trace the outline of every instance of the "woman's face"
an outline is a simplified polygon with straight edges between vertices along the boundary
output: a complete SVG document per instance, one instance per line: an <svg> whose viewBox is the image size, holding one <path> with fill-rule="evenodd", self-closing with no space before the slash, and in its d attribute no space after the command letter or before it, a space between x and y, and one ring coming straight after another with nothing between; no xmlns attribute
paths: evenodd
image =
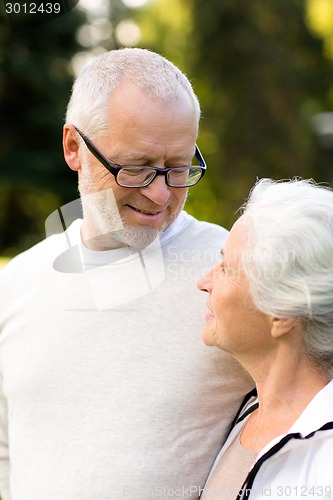
<svg viewBox="0 0 333 500"><path fill-rule="evenodd" d="M249 283L246 275L241 265L241 258L245 242L247 227L241 217L233 227L221 252L222 258L220 263L205 276L199 280L198 286L201 290L209 293L207 303L208 311L205 318L205 324L202 334L203 341L208 345L215 345L235 355L239 353L250 353L252 349L269 349L274 341L270 334L270 317L256 309L249 294Z"/></svg>

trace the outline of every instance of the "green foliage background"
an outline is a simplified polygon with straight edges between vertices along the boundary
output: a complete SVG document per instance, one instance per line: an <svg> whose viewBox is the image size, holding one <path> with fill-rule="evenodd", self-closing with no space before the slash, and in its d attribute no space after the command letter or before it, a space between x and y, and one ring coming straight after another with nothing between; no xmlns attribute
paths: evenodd
<svg viewBox="0 0 333 500"><path fill-rule="evenodd" d="M332 59L325 47L327 40L310 28L307 7L312 0L271 0L267 3L260 0L152 0L139 9L129 9L119 0L111 0L109 17L113 30L109 37L99 43L99 47L108 50L122 45L116 35L117 24L129 18L136 22L141 31L141 38L137 45L158 51L178 65L191 79L202 106L201 130L198 142L209 166L209 171L201 183L190 191L187 208L194 216L230 227L235 218L235 212L258 177L285 178L295 176L312 177L319 181L332 182L332 145L322 147L313 126L313 115L333 110L333 88ZM0 12L0 106L2 122L0 138L0 255L14 255L44 237L44 222L47 216L60 205L77 198L76 177L66 165L62 156L61 141L63 118L74 74L70 61L75 54L97 48L80 45L76 34L83 24L90 26L94 21L77 6L64 16L39 26L16 32L12 30L4 11Z"/></svg>

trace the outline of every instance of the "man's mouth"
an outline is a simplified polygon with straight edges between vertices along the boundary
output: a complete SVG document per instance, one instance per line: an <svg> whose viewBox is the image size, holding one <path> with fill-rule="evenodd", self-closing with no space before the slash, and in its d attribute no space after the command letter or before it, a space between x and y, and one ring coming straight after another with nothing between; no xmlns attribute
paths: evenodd
<svg viewBox="0 0 333 500"><path fill-rule="evenodd" d="M159 213L161 212L157 211L159 212L152 212L144 210L134 207L130 205L128 205L129 207L135 211L143 214L146 215L154 216L158 214Z"/></svg>

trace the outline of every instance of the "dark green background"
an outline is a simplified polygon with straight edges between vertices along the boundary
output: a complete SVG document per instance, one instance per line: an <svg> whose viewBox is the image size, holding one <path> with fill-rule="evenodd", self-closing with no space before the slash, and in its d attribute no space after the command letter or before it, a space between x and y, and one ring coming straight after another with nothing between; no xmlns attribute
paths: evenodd
<svg viewBox="0 0 333 500"><path fill-rule="evenodd" d="M191 79L202 105L203 115L198 143L210 168L203 181L191 190L187 207L196 217L210 220L229 227L235 219L235 212L246 196L257 177L285 178L294 176L313 177L316 181L332 182L332 145L322 146L314 130L312 119L316 114L333 110L333 83L332 60L325 55L322 40L311 32L306 22L305 4L303 0L198 0L186 0L187 17L182 21L181 1L178 11L170 5L171 12L157 8L158 1L149 3L140 9L130 10L118 0L113 0L110 18L114 33L102 45L107 49L120 47L114 35L118 22L131 16L143 28L142 46L158 51L176 63ZM5 1L0 7L0 98L1 120L0 155L0 255L11 256L30 246L44 237L44 220L54 209L78 197L76 175L66 166L62 153L61 140L65 109L69 97L73 76L69 62L75 53L86 50L76 39L77 29L84 23L90 22L78 5L65 14L42 24L15 31L4 10Z"/></svg>

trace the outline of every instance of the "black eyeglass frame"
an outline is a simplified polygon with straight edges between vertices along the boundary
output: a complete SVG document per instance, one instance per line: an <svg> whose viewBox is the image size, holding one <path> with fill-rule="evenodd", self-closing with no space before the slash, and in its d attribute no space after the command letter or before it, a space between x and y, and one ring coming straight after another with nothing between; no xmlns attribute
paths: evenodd
<svg viewBox="0 0 333 500"><path fill-rule="evenodd" d="M203 177L206 171L207 167L206 163L197 145L195 145L195 156L199 162L199 166L193 166L193 168L201 169L201 175L195 183L188 186L177 186L169 183L167 175L169 171L179 168L192 168L191 166L178 166L162 168L158 167L152 167L144 165L129 164L118 166L111 164L105 157L83 133L74 125L74 127L83 140L88 149L93 155L115 178L115 180L119 186L129 188L135 188L146 187L154 180L157 175L164 175L166 184L170 187L177 188L187 188L196 185ZM141 167L155 172L155 174L146 184L137 186L127 186L118 182L117 178L120 170L128 167Z"/></svg>

